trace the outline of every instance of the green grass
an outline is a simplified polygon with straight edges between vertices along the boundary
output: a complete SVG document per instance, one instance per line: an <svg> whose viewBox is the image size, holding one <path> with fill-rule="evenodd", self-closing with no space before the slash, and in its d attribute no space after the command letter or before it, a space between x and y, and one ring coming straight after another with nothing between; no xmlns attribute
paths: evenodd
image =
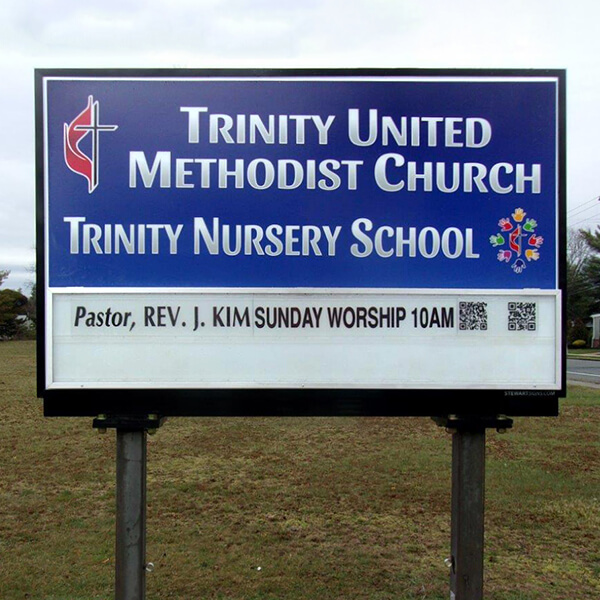
<svg viewBox="0 0 600 600"><path fill-rule="evenodd" d="M443 561L449 554L451 437L428 419L367 418L233 419L172 419L148 440L148 557L157 567L148 577L148 599L282 600L345 599L444 600L449 597L448 572ZM0 599L95 600L112 598L114 570L114 432L101 435L92 430L90 419L44 419L34 388L34 344L30 342L0 343ZM490 431L487 440L486 519L486 600L586 600L600 597L600 391L573 386L558 418L517 418L514 429L504 436Z"/></svg>
<svg viewBox="0 0 600 600"><path fill-rule="evenodd" d="M579 349L567 349L567 358L575 358L591 360L600 360L600 348L583 348Z"/></svg>

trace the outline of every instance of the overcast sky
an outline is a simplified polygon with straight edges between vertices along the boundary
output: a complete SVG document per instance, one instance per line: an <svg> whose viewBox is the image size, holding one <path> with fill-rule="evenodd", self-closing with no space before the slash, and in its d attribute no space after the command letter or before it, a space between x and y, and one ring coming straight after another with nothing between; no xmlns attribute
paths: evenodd
<svg viewBox="0 0 600 600"><path fill-rule="evenodd" d="M591 201L600 194L600 171L598 164L600 135L600 2L591 0L451 0L249 0L105 0L101 3L60 0L2 0L0 7L0 200L0 268L13 271L7 285L26 289L33 276L28 270L34 263L34 128L33 69L55 67L105 68L114 67L168 67L204 68L219 67L310 67L567 68L568 211L570 224L579 227L600 225L600 202Z"/></svg>

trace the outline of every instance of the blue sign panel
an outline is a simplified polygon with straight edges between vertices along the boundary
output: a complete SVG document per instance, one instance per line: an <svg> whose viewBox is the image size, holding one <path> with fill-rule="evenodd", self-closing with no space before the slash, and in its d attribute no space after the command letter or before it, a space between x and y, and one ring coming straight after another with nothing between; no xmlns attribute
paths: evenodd
<svg viewBox="0 0 600 600"><path fill-rule="evenodd" d="M558 80L554 77L305 76L233 77L150 77L122 76L49 77L45 79L46 192L48 284L50 288L279 288L553 290L558 288Z"/></svg>

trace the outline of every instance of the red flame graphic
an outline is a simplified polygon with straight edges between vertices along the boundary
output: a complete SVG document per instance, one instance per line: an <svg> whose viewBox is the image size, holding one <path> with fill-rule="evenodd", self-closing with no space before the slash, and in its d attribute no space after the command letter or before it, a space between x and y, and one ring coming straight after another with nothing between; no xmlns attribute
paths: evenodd
<svg viewBox="0 0 600 600"><path fill-rule="evenodd" d="M78 130L78 126L91 126L92 122L92 111L93 99L91 95L88 99L88 106L69 124L64 123L64 151L66 164L72 171L85 177L88 182L88 190L90 194L97 185L94 181L92 160L80 150L79 145L80 141L90 132L87 130Z"/></svg>
<svg viewBox="0 0 600 600"><path fill-rule="evenodd" d="M509 239L509 245L512 250L516 252L519 257L521 254L521 239L522 235L520 226L517 226L515 230L510 234Z"/></svg>

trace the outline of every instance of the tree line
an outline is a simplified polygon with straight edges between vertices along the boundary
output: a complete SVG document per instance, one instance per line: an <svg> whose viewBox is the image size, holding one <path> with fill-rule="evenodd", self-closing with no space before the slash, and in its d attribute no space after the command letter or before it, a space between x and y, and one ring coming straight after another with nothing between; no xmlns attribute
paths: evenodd
<svg viewBox="0 0 600 600"><path fill-rule="evenodd" d="M26 296L21 290L14 290L9 288L1 289L0 290L0 340L4 340L34 337L36 324L36 287L35 283L32 287L30 295ZM0 270L0 288L1 288L11 272L7 270Z"/></svg>
<svg viewBox="0 0 600 600"><path fill-rule="evenodd" d="M567 252L567 296L566 301L567 323L567 342L571 344L579 339L591 344L591 330L588 326L591 314L600 313L600 228L595 232L571 229L568 231Z"/></svg>

